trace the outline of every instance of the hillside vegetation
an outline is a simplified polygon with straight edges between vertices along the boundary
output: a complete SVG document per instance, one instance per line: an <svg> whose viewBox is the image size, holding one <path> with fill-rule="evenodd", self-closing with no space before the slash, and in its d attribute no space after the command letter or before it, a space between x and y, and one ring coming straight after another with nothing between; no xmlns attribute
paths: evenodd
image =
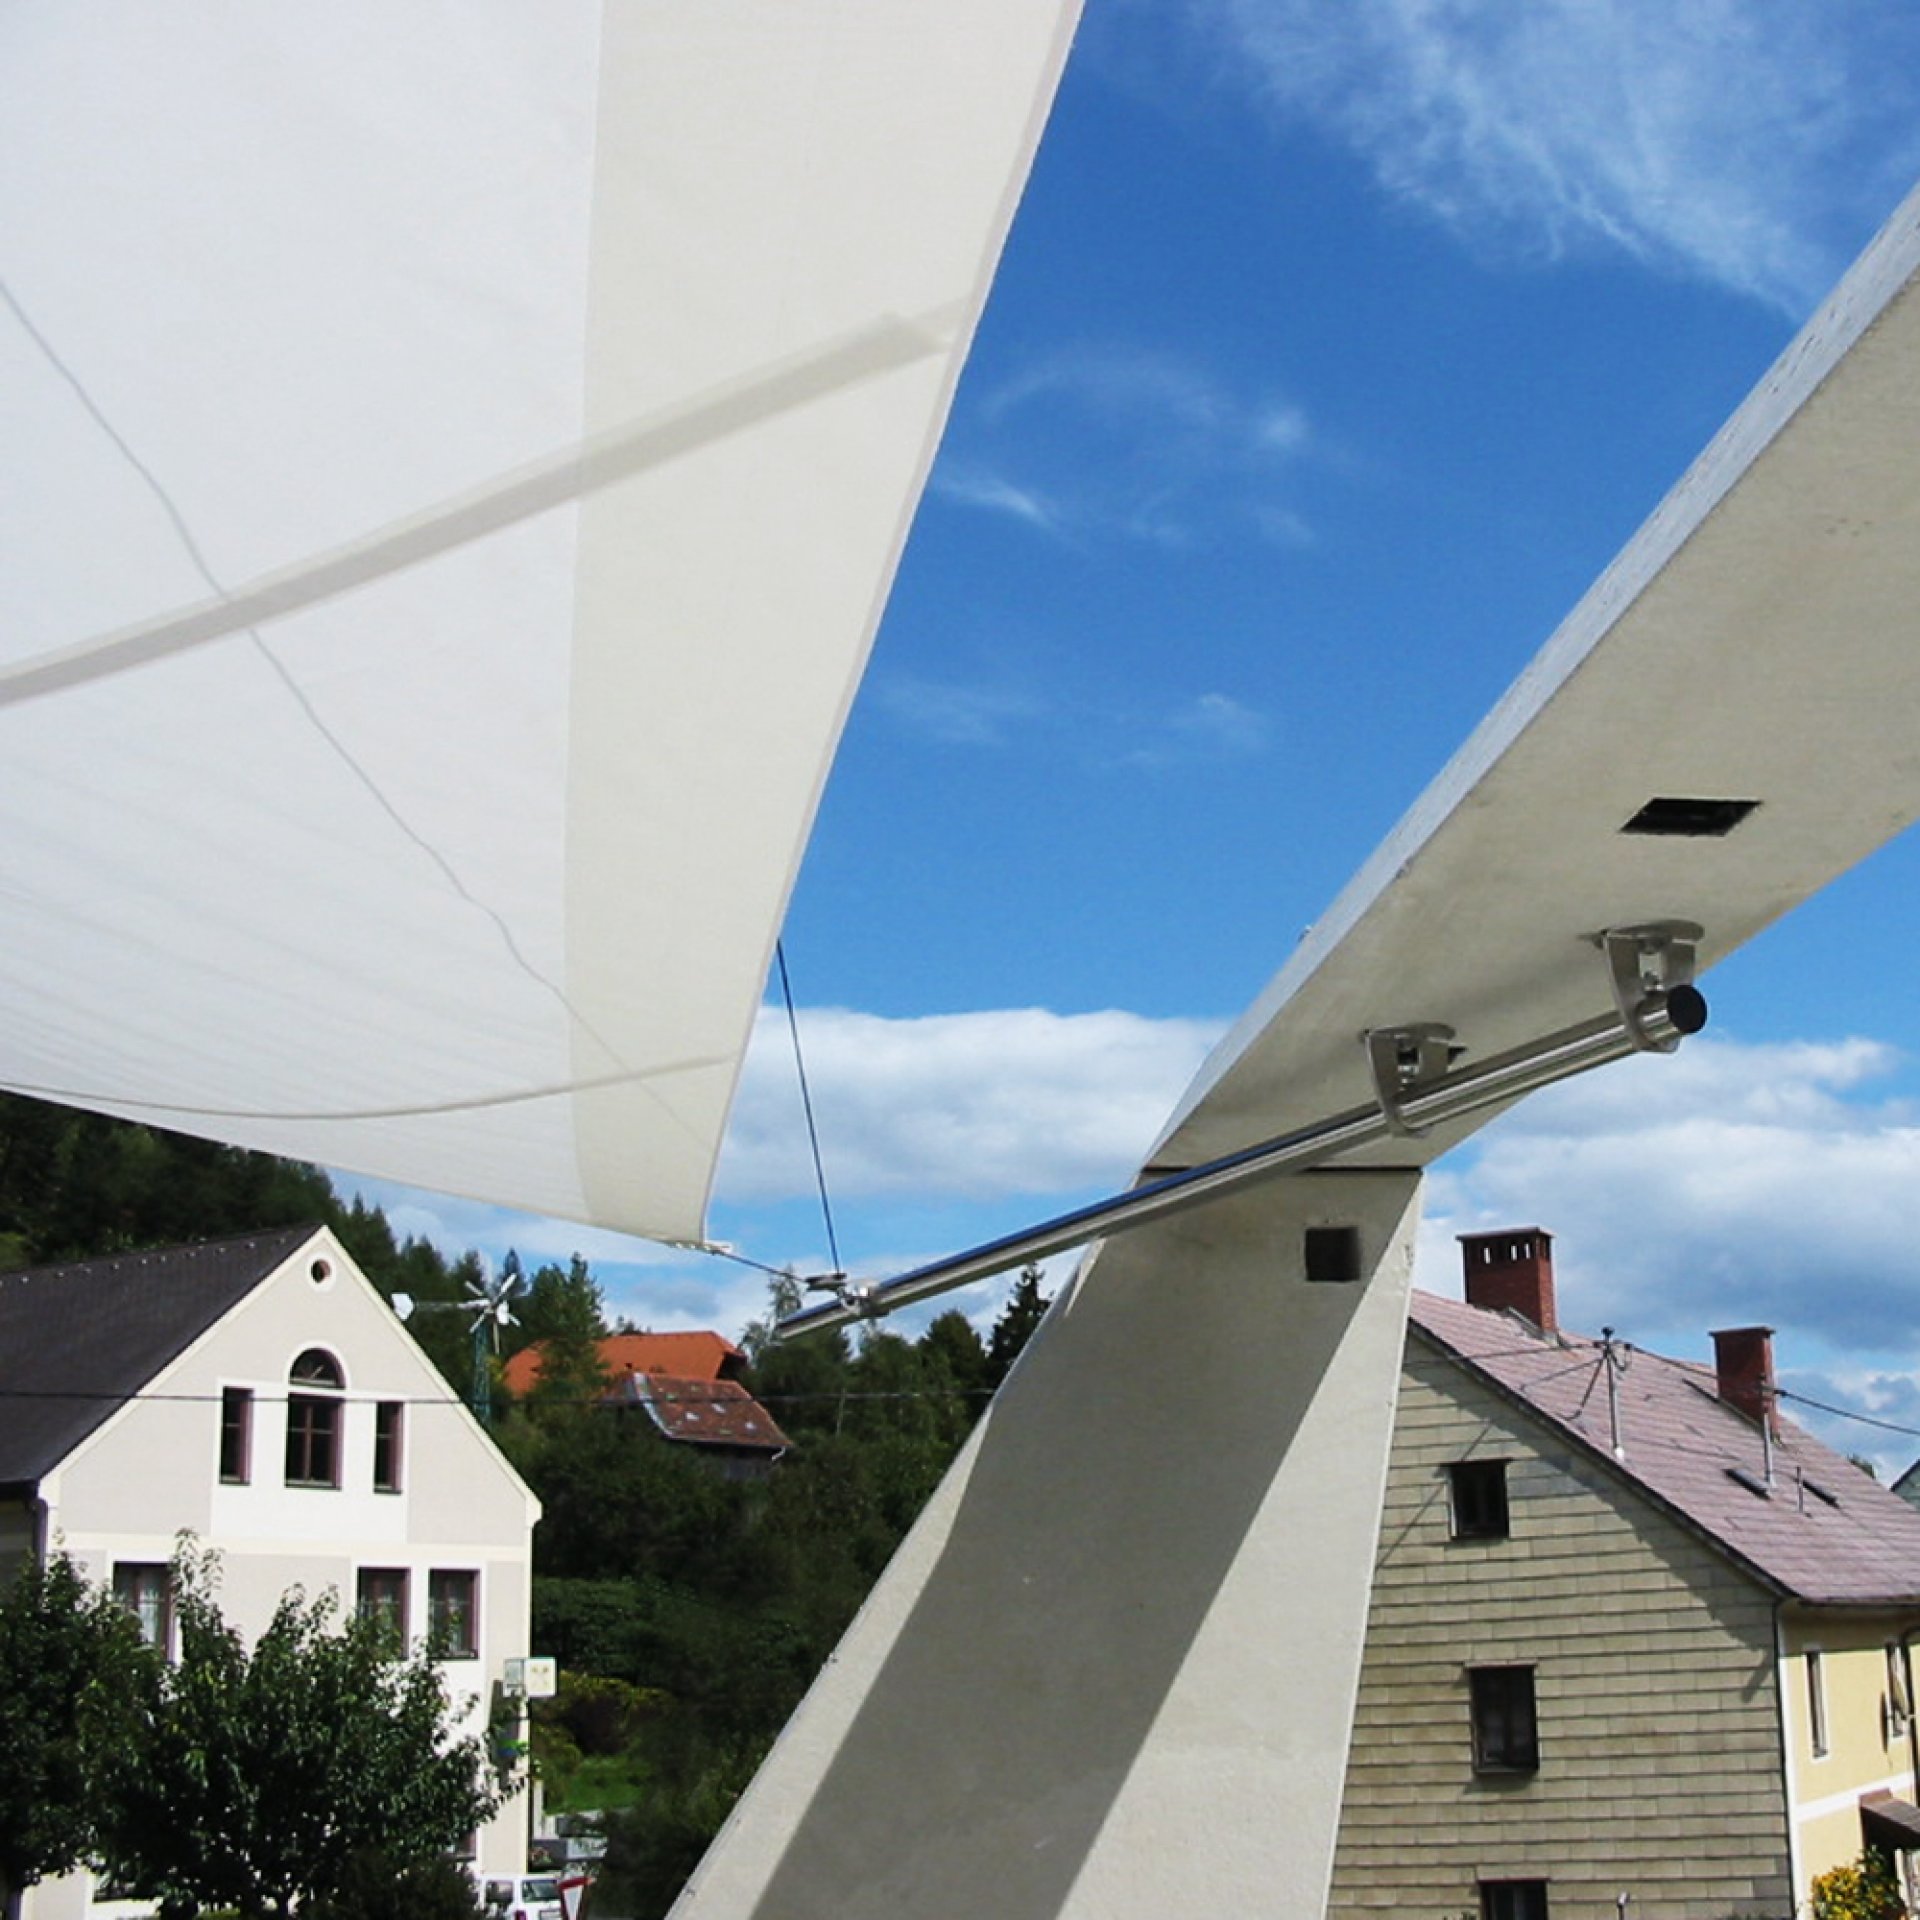
<svg viewBox="0 0 1920 1920"><path fill-rule="evenodd" d="M601 1293L585 1261L518 1276L517 1316L489 1373L497 1439L544 1502L535 1538L533 1650L558 1657L567 1679L535 1729L535 1749L555 1805L608 1810L610 1894L636 1920L663 1912L931 1492L1044 1309L1037 1271L1025 1273L986 1342L959 1312L939 1315L916 1340L871 1328L856 1346L838 1332L775 1347L766 1326L796 1302L791 1281L773 1281L767 1321L734 1331L752 1361L747 1384L794 1442L792 1450L762 1477L735 1480L662 1437L642 1410L601 1407L594 1341L608 1330ZM330 1225L377 1287L428 1302L457 1300L480 1271L477 1255L450 1260L422 1240L397 1241L380 1211L340 1200L318 1168L0 1094L0 1269L315 1221ZM425 1313L410 1325L456 1391L468 1397L473 1362L465 1315ZM517 1405L498 1388L498 1360L534 1340L545 1342L541 1382Z"/></svg>

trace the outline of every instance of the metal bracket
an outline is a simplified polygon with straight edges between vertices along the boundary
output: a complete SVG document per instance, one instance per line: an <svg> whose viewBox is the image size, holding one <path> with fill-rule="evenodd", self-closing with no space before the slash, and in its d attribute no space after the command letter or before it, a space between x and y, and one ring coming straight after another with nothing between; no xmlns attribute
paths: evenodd
<svg viewBox="0 0 1920 1920"><path fill-rule="evenodd" d="M844 1271L807 1278L802 1284L807 1292L827 1292L849 1313L860 1318L876 1318L885 1310L874 1303L874 1288L852 1282Z"/></svg>
<svg viewBox="0 0 1920 1920"><path fill-rule="evenodd" d="M1627 1035L1638 1051L1672 1052L1680 1045L1677 1033L1656 1039L1646 1028L1647 1015L1666 1007L1678 989L1692 993L1698 943L1704 936L1703 927L1690 921L1668 920L1606 929L1588 938L1605 954L1614 1002Z"/></svg>
<svg viewBox="0 0 1920 1920"><path fill-rule="evenodd" d="M1442 1023L1416 1023L1402 1026L1368 1029L1361 1035L1367 1054L1376 1099L1388 1131L1399 1136L1418 1137L1427 1131L1406 1121L1401 1102L1407 1094L1423 1083L1442 1077L1466 1048L1455 1043L1455 1029Z"/></svg>

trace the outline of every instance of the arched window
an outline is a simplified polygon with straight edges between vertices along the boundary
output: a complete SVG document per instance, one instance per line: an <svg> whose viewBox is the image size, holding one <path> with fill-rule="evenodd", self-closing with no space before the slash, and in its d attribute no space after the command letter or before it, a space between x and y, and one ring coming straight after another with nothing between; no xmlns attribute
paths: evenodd
<svg viewBox="0 0 1920 1920"><path fill-rule="evenodd" d="M339 1487L341 1405L345 1377L336 1358L322 1349L304 1350L291 1366L289 1381L285 1479L287 1486L335 1488Z"/></svg>
<svg viewBox="0 0 1920 1920"><path fill-rule="evenodd" d="M325 1350L314 1348L304 1350L295 1361L290 1372L290 1382L295 1386L318 1386L341 1390L344 1386L344 1376L338 1361Z"/></svg>

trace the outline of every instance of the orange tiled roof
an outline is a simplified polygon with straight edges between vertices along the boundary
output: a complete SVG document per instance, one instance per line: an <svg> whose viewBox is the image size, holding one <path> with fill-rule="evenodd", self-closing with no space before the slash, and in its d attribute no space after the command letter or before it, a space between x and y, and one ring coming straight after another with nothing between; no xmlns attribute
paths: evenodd
<svg viewBox="0 0 1920 1920"><path fill-rule="evenodd" d="M715 1332L613 1334L598 1343L599 1355L609 1377L608 1401L643 1406L667 1438L693 1443L781 1451L793 1444L773 1419L733 1376L746 1362L742 1350ZM542 1351L537 1344L512 1356L503 1370L508 1390L523 1395L538 1382Z"/></svg>
<svg viewBox="0 0 1920 1920"><path fill-rule="evenodd" d="M617 1379L629 1374L661 1374L684 1380L712 1381L733 1376L746 1359L740 1348L713 1331L664 1333L623 1333L609 1336L598 1343L600 1358L609 1375ZM525 1394L539 1378L542 1352L537 1344L510 1357L504 1369L505 1385L514 1394Z"/></svg>

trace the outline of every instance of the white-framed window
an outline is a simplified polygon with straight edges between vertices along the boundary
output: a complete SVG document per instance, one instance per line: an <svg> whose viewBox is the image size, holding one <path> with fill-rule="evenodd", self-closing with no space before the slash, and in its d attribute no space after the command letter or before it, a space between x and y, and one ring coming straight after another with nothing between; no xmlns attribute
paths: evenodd
<svg viewBox="0 0 1920 1920"><path fill-rule="evenodd" d="M1825 1757L1829 1751L1829 1739L1823 1653L1819 1648L1809 1648L1804 1652L1810 1750L1814 1758Z"/></svg>

